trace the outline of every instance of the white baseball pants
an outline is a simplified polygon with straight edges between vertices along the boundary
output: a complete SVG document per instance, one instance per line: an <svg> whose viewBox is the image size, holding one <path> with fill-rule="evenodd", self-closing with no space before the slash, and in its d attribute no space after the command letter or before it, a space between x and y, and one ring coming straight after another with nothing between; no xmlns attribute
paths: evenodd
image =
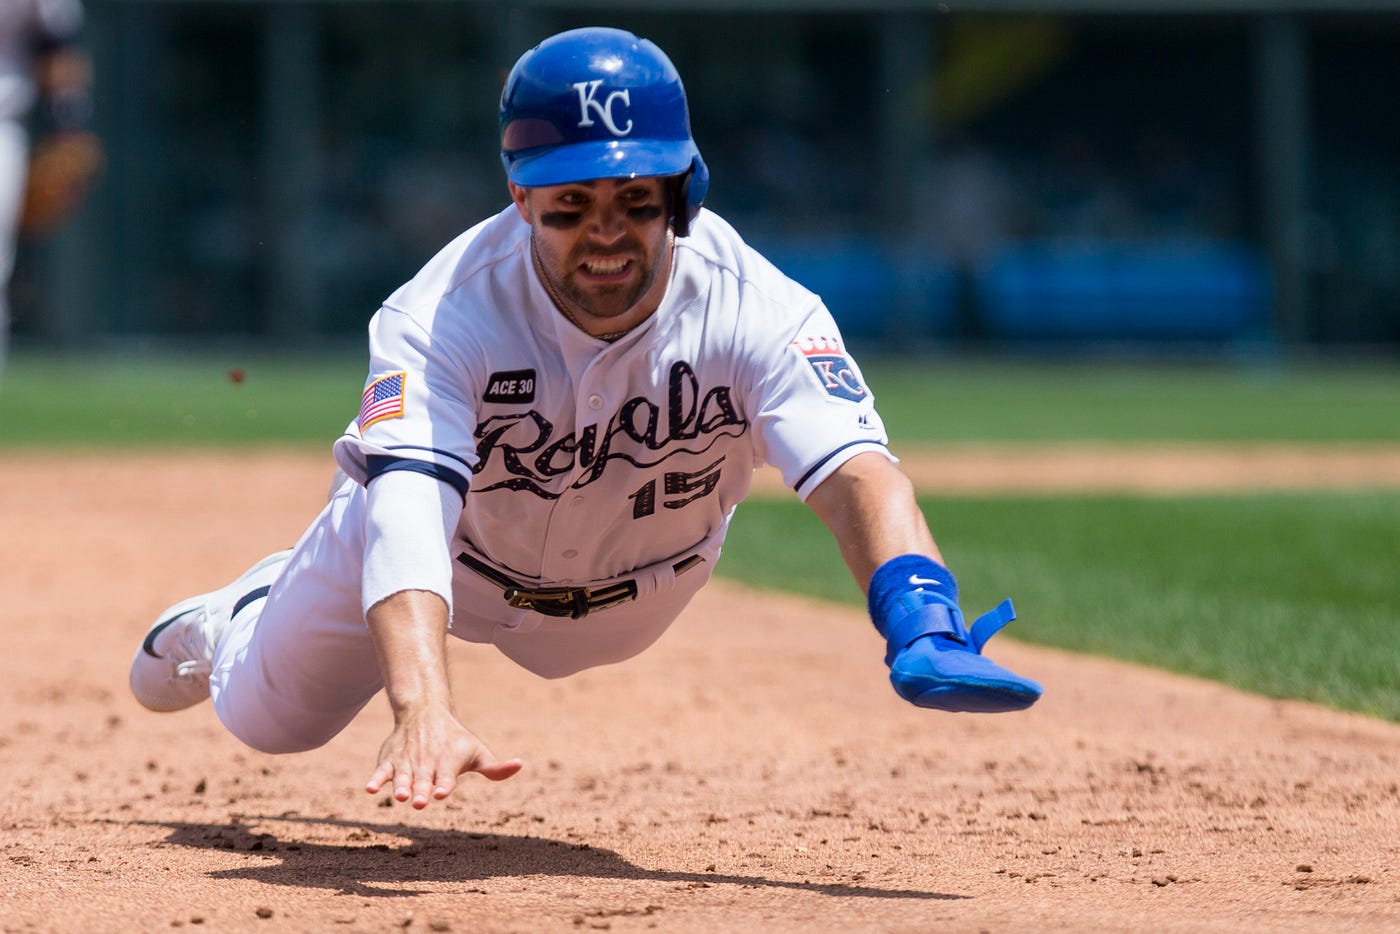
<svg viewBox="0 0 1400 934"><path fill-rule="evenodd" d="M383 686L373 642L361 610L361 560L364 550L365 489L352 483L341 485L292 552L266 599L252 602L234 618L217 646L210 683L214 707L224 726L247 745L270 754L303 751L322 746L342 730ZM725 533L723 528L694 551L706 560L678 577L671 567L676 558L628 576L638 584L638 599L575 620L546 616L507 605L499 588L454 560L452 635L469 642L491 644L526 669L548 679L562 677L590 667L619 662L638 654L658 639L710 577Z"/></svg>

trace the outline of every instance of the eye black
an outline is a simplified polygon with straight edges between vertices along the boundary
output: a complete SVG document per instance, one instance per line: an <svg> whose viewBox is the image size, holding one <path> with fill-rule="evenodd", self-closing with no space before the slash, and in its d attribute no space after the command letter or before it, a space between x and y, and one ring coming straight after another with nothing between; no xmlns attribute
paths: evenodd
<svg viewBox="0 0 1400 934"><path fill-rule="evenodd" d="M581 212L561 211L546 211L539 215L541 225L555 229L570 229L579 225L583 216Z"/></svg>
<svg viewBox="0 0 1400 934"><path fill-rule="evenodd" d="M662 210L660 206L652 203L647 203L637 206L628 208L627 213L629 217L638 222L649 222L659 218L662 214Z"/></svg>

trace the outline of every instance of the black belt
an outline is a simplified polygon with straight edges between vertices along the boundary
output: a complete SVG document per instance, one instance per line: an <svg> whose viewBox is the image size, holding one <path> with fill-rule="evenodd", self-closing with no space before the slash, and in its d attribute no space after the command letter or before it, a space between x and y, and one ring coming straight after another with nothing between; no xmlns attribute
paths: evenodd
<svg viewBox="0 0 1400 934"><path fill-rule="evenodd" d="M504 600L512 607L531 610L548 616L581 619L592 611L606 609L637 598L639 588L633 579L597 587L561 587L529 588L463 551L456 559L484 578L502 588ZM705 560L699 555L691 555L676 563L673 568L677 576Z"/></svg>

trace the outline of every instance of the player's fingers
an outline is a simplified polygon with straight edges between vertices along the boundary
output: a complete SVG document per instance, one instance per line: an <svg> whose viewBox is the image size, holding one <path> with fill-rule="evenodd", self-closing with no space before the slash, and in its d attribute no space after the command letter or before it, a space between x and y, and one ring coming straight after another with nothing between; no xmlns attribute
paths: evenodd
<svg viewBox="0 0 1400 934"><path fill-rule="evenodd" d="M393 795L395 799L401 802L409 801L412 796L414 781L412 769L406 766L401 768L396 768L393 778Z"/></svg>
<svg viewBox="0 0 1400 934"><path fill-rule="evenodd" d="M395 771L392 763L386 760L380 763L368 780L365 786L366 793L377 794L386 782L392 779Z"/></svg>
<svg viewBox="0 0 1400 934"><path fill-rule="evenodd" d="M450 767L440 767L435 779L432 793L434 800L442 800L452 793L457 784L456 775Z"/></svg>
<svg viewBox="0 0 1400 934"><path fill-rule="evenodd" d="M457 759L454 764L454 773L458 775L470 772L476 772L493 781L501 781L514 775L523 767L523 761L519 759L498 760L489 748L477 738L465 732L456 748Z"/></svg>
<svg viewBox="0 0 1400 934"><path fill-rule="evenodd" d="M474 771L493 781L502 781L515 775L523 766L523 760L516 758L502 761L493 759L485 761L480 761L469 771Z"/></svg>
<svg viewBox="0 0 1400 934"><path fill-rule="evenodd" d="M427 806L431 799L434 783L431 777L426 774L421 774L411 783L411 804L416 809L421 809Z"/></svg>

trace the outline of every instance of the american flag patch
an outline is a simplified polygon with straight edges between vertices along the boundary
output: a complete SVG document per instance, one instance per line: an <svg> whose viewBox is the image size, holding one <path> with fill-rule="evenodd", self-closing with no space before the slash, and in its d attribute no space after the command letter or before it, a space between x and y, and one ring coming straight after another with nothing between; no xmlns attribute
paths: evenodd
<svg viewBox="0 0 1400 934"><path fill-rule="evenodd" d="M404 388L406 372L398 372L381 377L372 382L364 391L358 418L358 425L361 432L376 422L388 419L401 417L404 412Z"/></svg>

